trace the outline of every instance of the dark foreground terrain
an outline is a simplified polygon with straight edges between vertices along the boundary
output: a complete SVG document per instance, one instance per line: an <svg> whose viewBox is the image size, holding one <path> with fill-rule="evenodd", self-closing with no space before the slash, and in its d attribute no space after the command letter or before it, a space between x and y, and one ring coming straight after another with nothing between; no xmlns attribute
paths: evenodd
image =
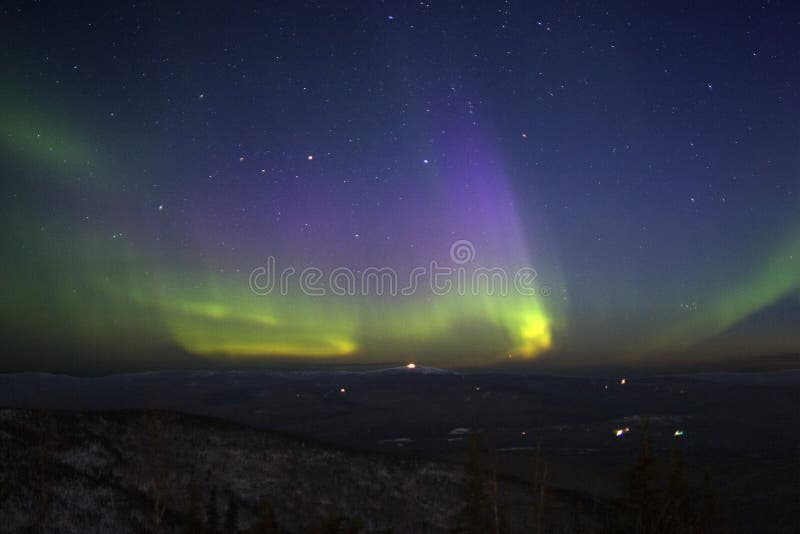
<svg viewBox="0 0 800 534"><path fill-rule="evenodd" d="M284 531L446 532L458 527L469 483L470 435L480 435L479 469L488 492L498 480L495 501L502 510L505 531L598 532L630 531L631 483L647 426L652 481L659 499L678 488L691 503L694 532L702 532L699 518L710 487L716 504L714 532L800 532L800 371L709 373L631 377L581 377L490 373L466 374L419 367L360 372L312 372L222 371L145 373L86 378L31 373L0 375L0 405L19 408L3 411L0 426L2 473L0 524L12 531L46 525L45 531L154 531L160 522L165 532L218 515L222 526L230 503L236 507L240 529L263 527L265 514ZM682 476L676 477L672 459L679 453Z"/></svg>
<svg viewBox="0 0 800 534"><path fill-rule="evenodd" d="M328 532L447 532L458 527L463 501L464 467L442 462L332 448L318 443L212 419L169 412L143 411L76 413L5 409L0 412L0 453L3 467L0 479L0 530L7 532ZM535 497L530 485L504 477L497 478L497 501L503 510L503 530L524 531L534 524ZM571 531L571 522L563 510L574 508L574 498L554 491L548 492L548 521L556 531Z"/></svg>

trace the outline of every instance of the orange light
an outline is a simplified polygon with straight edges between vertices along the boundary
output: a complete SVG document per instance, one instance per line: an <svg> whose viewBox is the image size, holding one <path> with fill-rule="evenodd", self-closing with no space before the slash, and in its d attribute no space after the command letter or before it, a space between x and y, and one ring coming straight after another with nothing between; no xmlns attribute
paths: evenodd
<svg viewBox="0 0 800 534"><path fill-rule="evenodd" d="M339 389L340 393L346 393L346 388L343 387Z"/></svg>
<svg viewBox="0 0 800 534"><path fill-rule="evenodd" d="M621 386L626 384L626 380L627 379L623 378L620 381Z"/></svg>
<svg viewBox="0 0 800 534"><path fill-rule="evenodd" d="M414 369L416 368L416 364L412 362L410 363L408 363L406 367L409 369Z"/></svg>

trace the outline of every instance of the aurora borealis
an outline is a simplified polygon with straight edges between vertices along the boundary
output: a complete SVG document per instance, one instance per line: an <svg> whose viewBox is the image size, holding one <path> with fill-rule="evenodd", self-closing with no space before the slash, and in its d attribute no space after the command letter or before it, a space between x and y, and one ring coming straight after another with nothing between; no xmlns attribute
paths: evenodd
<svg viewBox="0 0 800 534"><path fill-rule="evenodd" d="M800 173L800 12L789 3L741 5L720 14L691 3L641 7L583 2L236 3L166 4L146 2L100 7L11 3L1 7L0 149L3 295L0 323L10 348L3 361L5 368L136 365L169 367L180 362L306 361L345 362L421 361L441 367L543 359L588 362L771 353L800 348L800 213L797 195ZM403 281L414 268L432 263L454 267L450 246L461 239L475 246L469 269L535 270L534 294L419 290L407 295L306 295L295 286L285 293L255 294L249 284L251 273L273 256L279 268L362 271L391 267Z"/></svg>

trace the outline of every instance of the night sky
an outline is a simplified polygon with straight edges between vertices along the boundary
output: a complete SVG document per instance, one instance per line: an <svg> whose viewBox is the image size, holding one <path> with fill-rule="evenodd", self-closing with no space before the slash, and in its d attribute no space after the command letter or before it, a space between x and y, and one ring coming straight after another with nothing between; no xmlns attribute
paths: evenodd
<svg viewBox="0 0 800 534"><path fill-rule="evenodd" d="M186 363L418 361L443 367L508 361L647 362L666 357L691 359L795 350L800 347L800 173L800 8L793 2L702 3L427 2L125 3L10 2L0 7L0 152L3 294L0 303L0 329L7 346L0 367L173 366ZM305 295L296 285L265 295L252 291L253 272L273 257L279 269L348 269L357 276L370 267L395 269L402 287L413 269L437 262L442 266L535 271L533 294L418 290L408 295ZM454 264L452 243L467 243L468 261Z"/></svg>

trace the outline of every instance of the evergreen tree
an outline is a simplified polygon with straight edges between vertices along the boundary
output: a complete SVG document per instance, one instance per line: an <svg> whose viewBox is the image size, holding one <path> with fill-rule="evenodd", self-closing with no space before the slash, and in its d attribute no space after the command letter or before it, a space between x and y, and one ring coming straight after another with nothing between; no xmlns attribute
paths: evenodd
<svg viewBox="0 0 800 534"><path fill-rule="evenodd" d="M216 487L212 486L209 497L206 509L206 533L211 534L217 534L219 531L219 518L217 506L217 494Z"/></svg>
<svg viewBox="0 0 800 534"><path fill-rule="evenodd" d="M362 526L360 520L350 520L338 511L331 509L323 519L307 530L311 534L357 534L362 530Z"/></svg>
<svg viewBox="0 0 800 534"><path fill-rule="evenodd" d="M548 473L547 474L548 465L542 460L541 453L541 436L537 443L534 458L534 470L533 477L535 502L536 522L535 534L542 534L544 531L544 513L545 505L546 485Z"/></svg>
<svg viewBox="0 0 800 534"><path fill-rule="evenodd" d="M702 508L700 514L700 531L704 534L712 534L720 531L720 523L718 503L718 497L713 487L710 471L707 468L704 473L702 501Z"/></svg>
<svg viewBox="0 0 800 534"><path fill-rule="evenodd" d="M667 481L666 498L664 505L664 515L665 531L678 534L692 531L691 496L690 482L687 478L682 454L676 441L673 446L671 455L669 476Z"/></svg>
<svg viewBox="0 0 800 534"><path fill-rule="evenodd" d="M496 450L493 446L490 451L491 465L491 477L489 487L489 507L491 523L491 532L494 534L499 534L507 530L504 506L500 498L500 494L498 482L497 455Z"/></svg>
<svg viewBox="0 0 800 534"><path fill-rule="evenodd" d="M649 420L645 420L642 429L642 435L640 449L630 480L629 491L629 509L631 513L631 524L629 528L633 532L649 534L657 532L658 517L660 513L659 498L657 485L658 481L658 473L656 461L652 449L649 428Z"/></svg>
<svg viewBox="0 0 800 534"><path fill-rule="evenodd" d="M187 490L186 533L189 534L196 534L202 532L203 524L201 515L202 511L201 507L200 490L199 484L193 474L188 485Z"/></svg>
<svg viewBox="0 0 800 534"><path fill-rule="evenodd" d="M37 500L34 511L35 525L35 532L48 532L47 523L51 505L51 497L50 493L53 474L53 469L50 458L54 448L54 441L58 430L55 422L47 411L39 410L34 413L38 445L35 449L37 453L35 468L32 479L37 488Z"/></svg>
<svg viewBox="0 0 800 534"><path fill-rule="evenodd" d="M224 530L225 534L236 534L239 532L238 519L238 503L234 494L231 492L229 493L225 519L225 525Z"/></svg>
<svg viewBox="0 0 800 534"><path fill-rule="evenodd" d="M489 501L485 487L484 474L480 459L477 436L473 433L470 437L469 453L461 489L462 507L458 516L458 531L467 534L485 534L493 531L493 524Z"/></svg>
<svg viewBox="0 0 800 534"><path fill-rule="evenodd" d="M258 508L258 517L253 529L253 534L275 534L280 531L278 527L274 511L274 509L268 499L264 498L260 502Z"/></svg>
<svg viewBox="0 0 800 534"><path fill-rule="evenodd" d="M161 439L164 423L159 413L154 411L148 412L146 421L147 431L147 453L146 457L151 497L153 501L153 512L152 519L154 533L159 534L163 533L163 520L166 513L168 492L167 483L168 474L165 459L165 454Z"/></svg>

